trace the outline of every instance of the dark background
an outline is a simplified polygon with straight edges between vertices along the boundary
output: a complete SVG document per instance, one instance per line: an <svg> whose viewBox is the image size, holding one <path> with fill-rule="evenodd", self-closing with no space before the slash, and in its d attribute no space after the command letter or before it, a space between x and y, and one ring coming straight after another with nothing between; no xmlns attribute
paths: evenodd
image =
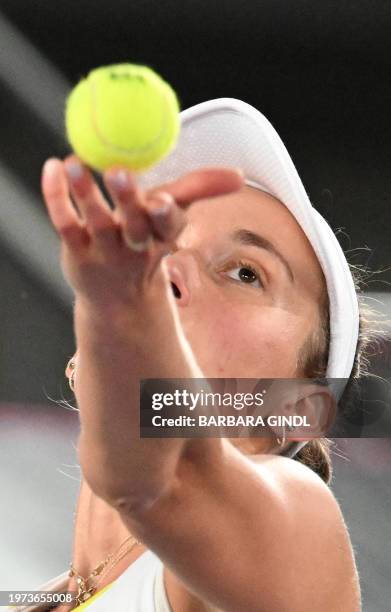
<svg viewBox="0 0 391 612"><path fill-rule="evenodd" d="M127 61L149 64L175 87L183 108L211 98L233 96L253 104L271 120L287 146L314 204L333 226L352 264L370 266L374 271L366 287L369 296L382 299L378 307L390 319L391 254L390 141L391 3L387 0L360 1L286 0L245 1L167 0L113 0L109 3L87 0L75 2L0 0L0 283L0 402L18 402L17 416L25 412L20 406L50 404L48 398L70 397L62 373L74 347L71 312L71 295L60 276L56 239L47 222L39 191L40 170L47 156L63 156L69 151L63 136L63 109L65 97L72 85L98 65ZM391 575L379 558L390 564L390 476L383 460L382 471L370 470L377 448L372 446L368 466L358 470L341 461L335 487L354 536L364 588L365 609L372 612L389 610ZM374 374L389 377L389 346L385 344L379 356L375 346L371 369ZM360 456L357 445L366 441L356 441L353 456ZM373 542L384 547L380 554ZM10 408L2 412L10 419ZM376 529L370 517L378 519Z"/></svg>

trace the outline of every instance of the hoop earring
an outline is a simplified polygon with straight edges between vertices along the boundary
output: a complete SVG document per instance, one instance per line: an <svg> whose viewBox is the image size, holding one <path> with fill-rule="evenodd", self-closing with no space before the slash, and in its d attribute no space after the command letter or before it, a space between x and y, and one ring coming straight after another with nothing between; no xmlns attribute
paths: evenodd
<svg viewBox="0 0 391 612"><path fill-rule="evenodd" d="M277 443L279 446L283 446L285 444L286 438L285 426L283 426L283 432L282 439L280 439L276 434L276 439Z"/></svg>
<svg viewBox="0 0 391 612"><path fill-rule="evenodd" d="M69 367L71 368L71 373L68 380L70 389L74 394L74 388L75 370L75 361L74 363L73 361L69 363Z"/></svg>

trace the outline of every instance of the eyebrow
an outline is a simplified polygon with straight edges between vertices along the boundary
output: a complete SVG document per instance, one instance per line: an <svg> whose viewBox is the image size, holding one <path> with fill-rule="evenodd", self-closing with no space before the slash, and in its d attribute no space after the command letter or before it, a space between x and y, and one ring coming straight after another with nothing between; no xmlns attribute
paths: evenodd
<svg viewBox="0 0 391 612"><path fill-rule="evenodd" d="M236 230L230 235L230 239L241 244L258 247L258 248L266 250L279 259L284 266L289 277L292 283L294 283L294 276L291 268L288 262L278 249L267 239L255 232L242 228Z"/></svg>

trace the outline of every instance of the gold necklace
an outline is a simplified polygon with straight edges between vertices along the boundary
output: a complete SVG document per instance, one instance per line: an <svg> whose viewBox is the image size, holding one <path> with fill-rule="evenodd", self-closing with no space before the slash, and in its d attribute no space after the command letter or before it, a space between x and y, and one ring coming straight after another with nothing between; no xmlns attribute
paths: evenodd
<svg viewBox="0 0 391 612"><path fill-rule="evenodd" d="M78 590L75 600L78 606L90 598L95 593L100 582L116 564L138 544L141 543L130 535L126 539L119 547L115 553L111 553L101 562L92 571L86 579L76 571L72 563L70 565L69 577L75 577L76 579ZM129 540L132 540L131 544L123 550L122 550ZM94 584L90 584L94 578L98 577Z"/></svg>

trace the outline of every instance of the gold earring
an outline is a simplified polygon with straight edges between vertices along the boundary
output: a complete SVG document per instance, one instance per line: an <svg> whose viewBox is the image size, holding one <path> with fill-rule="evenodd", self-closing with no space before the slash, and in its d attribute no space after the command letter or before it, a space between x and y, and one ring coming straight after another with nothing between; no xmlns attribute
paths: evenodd
<svg viewBox="0 0 391 612"><path fill-rule="evenodd" d="M281 440L276 434L276 439L277 443L279 446L283 446L285 444L286 438L285 430L285 426L283 426L283 435Z"/></svg>
<svg viewBox="0 0 391 612"><path fill-rule="evenodd" d="M71 373L69 377L69 386L72 392L74 392L74 386L75 368L75 363L74 361L70 361L69 364L70 370L71 368Z"/></svg>

